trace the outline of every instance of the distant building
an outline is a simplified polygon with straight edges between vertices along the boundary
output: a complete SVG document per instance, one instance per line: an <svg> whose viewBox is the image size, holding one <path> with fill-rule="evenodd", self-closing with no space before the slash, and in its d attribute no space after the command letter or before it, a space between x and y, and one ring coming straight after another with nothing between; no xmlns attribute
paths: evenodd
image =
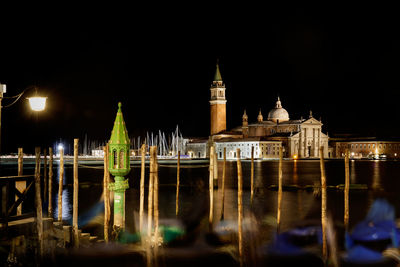
<svg viewBox="0 0 400 267"><path fill-rule="evenodd" d="M93 157L97 157L102 158L104 157L104 150L101 148L95 148L97 149L92 149L91 154Z"/></svg>
<svg viewBox="0 0 400 267"><path fill-rule="evenodd" d="M349 149L350 157L353 158L376 158L376 159L384 157L385 158L399 158L400 154L400 141L392 139L379 139L375 137L343 137L339 138L331 138L330 144L333 149L333 156L337 158L344 158L346 149Z"/></svg>
<svg viewBox="0 0 400 267"><path fill-rule="evenodd" d="M322 123L313 117L311 111L308 119L290 120L288 112L283 108L279 96L276 102L275 107L270 110L266 121L264 118L260 109L256 122L248 124L248 116L245 110L242 119L242 126L237 127L229 131L226 130L226 107L225 86L222 80L218 64L216 65L216 73L210 89L211 94L210 103L210 137L208 138L191 140L187 145L187 151L188 155L194 158L207 157L210 143L215 143L218 158L222 158L223 149L225 146L227 153L227 158L236 158L236 149L241 148L241 158L249 158L252 145L254 148L254 158L279 158L279 147L283 146L284 157L307 158L319 158L319 147L324 147L324 157L331 157L328 147L328 136L322 132Z"/></svg>

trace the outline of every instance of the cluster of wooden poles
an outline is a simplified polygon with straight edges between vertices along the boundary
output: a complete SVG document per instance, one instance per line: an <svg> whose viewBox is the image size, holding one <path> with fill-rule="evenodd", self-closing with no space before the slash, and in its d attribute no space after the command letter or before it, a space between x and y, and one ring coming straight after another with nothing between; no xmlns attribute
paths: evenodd
<svg viewBox="0 0 400 267"><path fill-rule="evenodd" d="M37 228L39 247L39 254L43 255L44 248L43 231L43 216L41 190L41 147L35 147L35 171L34 175L35 193L36 228ZM72 227L73 235L73 243L75 247L79 247L78 215L78 188L79 184L78 179L78 139L74 139L74 162L73 175L74 179L73 188L73 223ZM47 213L49 217L53 217L52 196L52 190L53 186L52 182L53 176L53 151L51 147L49 149L49 164L48 177L47 174L47 149L44 149L43 186L44 187L43 194L44 194L43 199L45 202L47 196L48 208ZM58 222L62 224L62 195L63 187L64 165L64 160L63 149L60 149L60 161L59 165L60 169L59 176L58 205ZM23 149L18 147L18 176L23 176ZM29 190L26 186L26 181L18 181L16 184L16 189L21 192ZM22 204L17 209L17 215L21 215L22 211ZM18 200L18 196L16 196L16 201Z"/></svg>
<svg viewBox="0 0 400 267"><path fill-rule="evenodd" d="M332 225L328 222L327 213L327 189L324 158L324 150L321 146L320 153L321 185L321 221L323 241L322 254L324 261L326 261L328 257L327 235L331 236L330 254L334 263L337 262L336 256L336 247L334 243L334 239ZM238 252L241 265L243 264L243 231L242 227L243 219L243 202L242 198L243 192L243 182L242 169L240 157L240 149L238 148L236 153L237 157L238 197L237 201L238 215ZM345 176L344 199L344 226L346 231L348 230L349 218L349 194L350 184L349 161L349 151L346 149L345 158ZM281 217L283 186L282 182L283 178L282 166L283 160L283 154L282 147L279 147L279 154L278 179L278 186L277 221L277 233L279 233L281 224ZM209 227L212 232L213 214L213 189L214 191L213 180L214 170L216 162L216 157L213 157L214 153L214 148L212 145L210 151L210 178L209 183L210 199ZM252 146L251 155L250 195L250 203L253 204L254 194L254 149ZM224 147L223 160L224 158L222 177L222 204L221 219L223 219L224 213L224 198L226 167L226 150Z"/></svg>
<svg viewBox="0 0 400 267"><path fill-rule="evenodd" d="M148 241L152 240L158 242L159 237L158 229L159 223L158 200L158 176L157 147L153 145L150 149L150 167L148 199L147 236ZM323 153L323 146L320 151L321 185L321 217L323 244L322 251L323 258L327 259L328 254L327 241L327 191L324 160ZM78 139L74 139L73 184L73 215L72 226L74 246L79 248L78 213L78 189L79 185L78 176ZM43 251L43 241L42 202L40 186L40 149L38 146L35 150L36 159L35 172L35 204L37 216L37 228L39 240L40 250ZM238 201L238 250L241 264L243 260L243 231L242 227L243 219L243 182L242 169L240 157L240 149L237 149ZM108 145L104 147L104 181L103 185L104 193L105 210L104 223L104 239L107 243L110 238L110 218L111 214L110 203L110 175L108 169ZM49 172L47 178L47 152L44 148L44 198L48 189L48 216L53 215L52 203L53 151L49 147ZM210 151L209 184L210 198L209 221L209 228L211 232L213 228L213 207L214 183L216 176L217 163L216 154L212 145ZM139 232L143 233L145 161L146 146L142 144L141 151L141 168L140 191L139 224ZM344 195L345 201L344 226L347 231L349 219L349 152L346 150L345 159L345 182ZM282 146L279 150L278 187L277 232L279 233L281 222L282 188ZM63 150L60 149L58 204L58 221L62 223L62 198L64 167L64 159ZM224 148L223 158L222 181L222 201L221 220L224 216L225 181L226 171L226 149ZM180 163L180 153L179 151L177 163L176 202L176 216L178 216L179 210ZM251 203L253 202L254 194L254 151L252 147L251 156L251 186L250 191ZM18 176L23 175L22 170L22 148L18 148ZM154 220L154 234L152 236L153 222ZM17 184L17 188L22 186Z"/></svg>

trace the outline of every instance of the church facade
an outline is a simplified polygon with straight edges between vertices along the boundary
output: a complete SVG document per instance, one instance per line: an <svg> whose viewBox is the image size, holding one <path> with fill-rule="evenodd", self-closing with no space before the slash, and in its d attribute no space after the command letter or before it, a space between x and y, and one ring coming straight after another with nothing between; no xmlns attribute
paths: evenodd
<svg viewBox="0 0 400 267"><path fill-rule="evenodd" d="M283 146L283 157L288 158L320 158L320 153L319 148L323 146L324 156L326 158L331 156L328 150L328 135L322 132L322 122L314 118L311 112L308 119L290 119L289 114L282 106L279 96L274 106L269 112L265 121L261 109L254 123L249 123L249 119L245 110L242 119L242 125L231 130L226 130L226 108L225 87L217 63L216 72L210 90L211 94L210 103L210 137L205 139L190 140L187 146L187 152L189 156L194 158L203 157L208 157L209 147L212 143L215 145L218 158L223 158L223 151L226 150L226 158L231 159L237 158L236 149L240 147L241 153L241 158L250 158L252 148L254 151L254 158L262 159L275 158L279 158L279 147Z"/></svg>

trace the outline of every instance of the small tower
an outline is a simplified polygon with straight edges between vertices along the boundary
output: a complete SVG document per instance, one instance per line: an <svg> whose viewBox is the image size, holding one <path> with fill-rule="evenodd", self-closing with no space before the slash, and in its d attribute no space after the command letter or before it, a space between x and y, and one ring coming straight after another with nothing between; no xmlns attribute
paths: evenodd
<svg viewBox="0 0 400 267"><path fill-rule="evenodd" d="M257 119L258 122L263 122L263 116L261 110L262 109L260 109Z"/></svg>
<svg viewBox="0 0 400 267"><path fill-rule="evenodd" d="M218 63L217 61L216 68L216 72L210 90L211 94L210 103L210 125L211 123L210 132L212 136L226 130L226 106L225 89L226 89L221 77Z"/></svg>
<svg viewBox="0 0 400 267"><path fill-rule="evenodd" d="M246 113L246 110L244 110L244 113L242 117L242 129L243 137L246 138L248 137L249 132L248 121L248 117Z"/></svg>
<svg viewBox="0 0 400 267"><path fill-rule="evenodd" d="M110 189L114 191L114 227L121 228L125 228L125 190L129 187L128 180L123 179L130 171L130 161L129 156L130 142L121 110L121 104L119 101L118 106L118 110L109 142L109 171L114 177L115 182L110 185Z"/></svg>

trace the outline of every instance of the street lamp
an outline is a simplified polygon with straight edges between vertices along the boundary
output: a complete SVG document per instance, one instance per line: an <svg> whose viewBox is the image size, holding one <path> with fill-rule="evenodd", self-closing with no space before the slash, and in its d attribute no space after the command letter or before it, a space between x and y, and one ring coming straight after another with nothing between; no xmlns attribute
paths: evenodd
<svg viewBox="0 0 400 267"><path fill-rule="evenodd" d="M18 95L10 97L3 97L3 95L6 91L6 85L0 83L0 155L1 153L1 114L2 108L6 108L11 106L15 104L23 95L25 93L31 89L35 89L35 96L26 98L29 100L30 108L34 111L38 111L36 112L42 111L46 108L45 107L47 97L42 97L37 95L37 87L35 86L30 86L28 87ZM13 99L13 103L12 101L9 105L2 106L2 98L7 99Z"/></svg>

